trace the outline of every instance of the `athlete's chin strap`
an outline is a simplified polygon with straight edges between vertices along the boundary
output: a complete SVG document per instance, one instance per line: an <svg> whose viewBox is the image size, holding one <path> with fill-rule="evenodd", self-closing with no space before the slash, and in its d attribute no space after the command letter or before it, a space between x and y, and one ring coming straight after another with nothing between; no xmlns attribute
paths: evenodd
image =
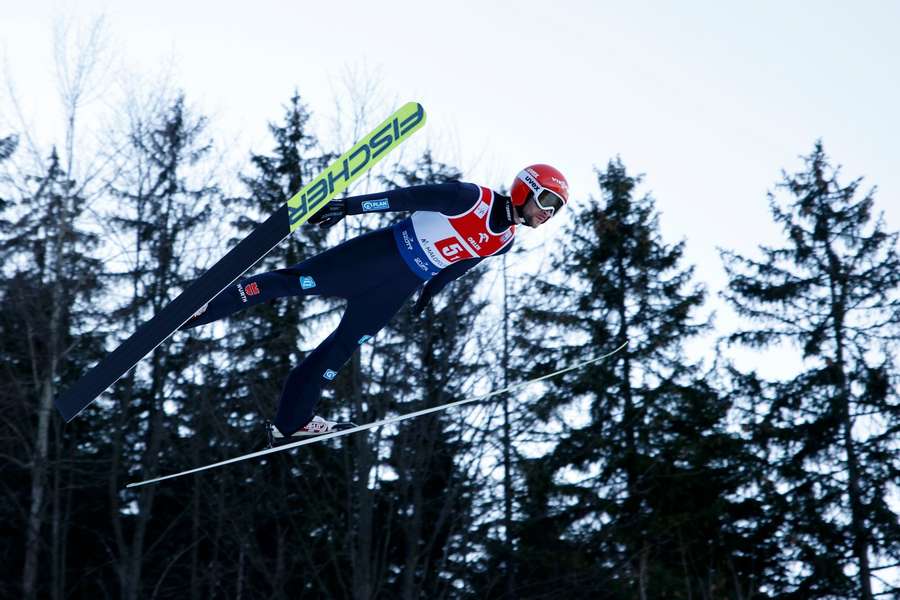
<svg viewBox="0 0 900 600"><path fill-rule="evenodd" d="M524 215L522 211L522 207L513 206L511 198L505 197L505 203L506 215L510 223L518 225L525 223Z"/></svg>
<svg viewBox="0 0 900 600"><path fill-rule="evenodd" d="M522 206L518 206L514 207L516 222L517 225L521 225L527 223L524 214L524 205Z"/></svg>

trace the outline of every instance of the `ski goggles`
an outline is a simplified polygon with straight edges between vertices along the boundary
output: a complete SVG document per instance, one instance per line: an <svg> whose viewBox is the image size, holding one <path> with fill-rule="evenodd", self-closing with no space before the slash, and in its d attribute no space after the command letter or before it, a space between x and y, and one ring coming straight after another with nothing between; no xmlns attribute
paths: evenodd
<svg viewBox="0 0 900 600"><path fill-rule="evenodd" d="M527 170L522 170L517 177L531 189L533 197L538 207L545 211L550 212L550 217L554 216L556 212L564 206L566 202L560 195L553 191L540 185L536 180Z"/></svg>

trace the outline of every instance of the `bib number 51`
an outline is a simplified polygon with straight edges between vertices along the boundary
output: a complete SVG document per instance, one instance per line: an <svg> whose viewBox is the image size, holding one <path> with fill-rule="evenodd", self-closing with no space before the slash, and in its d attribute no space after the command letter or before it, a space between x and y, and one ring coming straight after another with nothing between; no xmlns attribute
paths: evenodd
<svg viewBox="0 0 900 600"><path fill-rule="evenodd" d="M452 263L464 258L467 253L463 246L454 238L448 238L435 244L443 258Z"/></svg>

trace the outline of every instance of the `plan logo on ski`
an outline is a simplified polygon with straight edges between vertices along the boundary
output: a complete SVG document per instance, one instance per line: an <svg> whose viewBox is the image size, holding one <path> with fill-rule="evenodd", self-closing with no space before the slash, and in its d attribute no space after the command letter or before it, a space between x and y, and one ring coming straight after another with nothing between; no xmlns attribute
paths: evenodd
<svg viewBox="0 0 900 600"><path fill-rule="evenodd" d="M248 296L254 296L259 295L260 291L257 282L253 282L243 287L245 291Z"/></svg>
<svg viewBox="0 0 900 600"><path fill-rule="evenodd" d="M335 370L327 369L323 375L325 379L330 380L334 380L337 374Z"/></svg>
<svg viewBox="0 0 900 600"><path fill-rule="evenodd" d="M316 282L314 280L311 276L301 276L299 279L301 287L304 290L313 288L316 286Z"/></svg>
<svg viewBox="0 0 900 600"><path fill-rule="evenodd" d="M353 148L342 156L288 201L290 228L292 232L335 196L345 190L357 177L370 168L388 152L402 142L425 123L425 112L421 104L410 102L402 107Z"/></svg>

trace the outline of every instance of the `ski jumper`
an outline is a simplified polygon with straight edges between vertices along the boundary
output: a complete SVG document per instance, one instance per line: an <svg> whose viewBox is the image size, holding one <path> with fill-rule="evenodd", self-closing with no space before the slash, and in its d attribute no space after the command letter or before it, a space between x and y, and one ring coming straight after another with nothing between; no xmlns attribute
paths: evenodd
<svg viewBox="0 0 900 600"><path fill-rule="evenodd" d="M214 321L241 310L283 296L316 295L345 298L347 305L338 327L297 366L291 370L284 385L274 424L286 437L306 425L313 416L324 385L333 379L359 346L369 340L388 323L414 291L424 284L423 293L431 297L486 257L507 252L511 247L516 232L510 199L487 188L462 182L409 187L345 199L348 215L395 211L415 211L412 215L388 227L359 236L290 267L241 279L222 292L210 302L205 312L186 323L182 328L190 328Z"/></svg>

